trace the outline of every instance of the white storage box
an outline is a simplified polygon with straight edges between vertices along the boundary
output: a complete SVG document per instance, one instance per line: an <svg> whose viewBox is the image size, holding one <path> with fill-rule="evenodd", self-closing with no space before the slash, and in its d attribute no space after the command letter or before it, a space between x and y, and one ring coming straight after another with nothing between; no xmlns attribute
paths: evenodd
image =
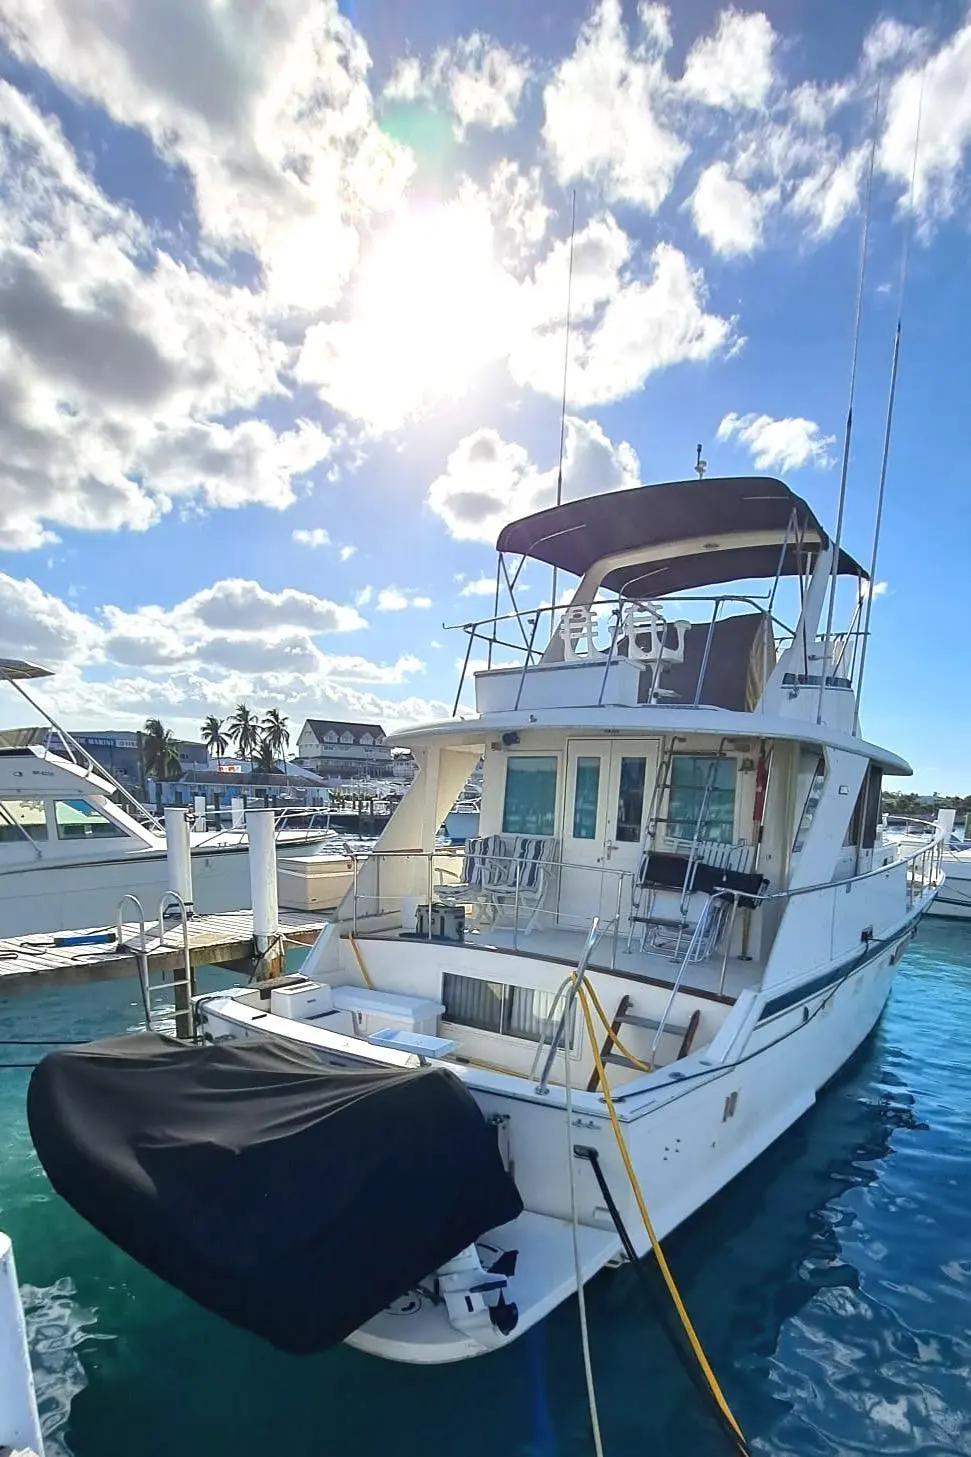
<svg viewBox="0 0 971 1457"><path fill-rule="evenodd" d="M359 1035L367 1036L382 1029L399 1029L427 1036L435 1036L439 1017L444 1014L444 1005L433 1000L356 986L341 986L333 989L333 1004L335 1008L352 1013Z"/></svg>
<svg viewBox="0 0 971 1457"><path fill-rule="evenodd" d="M270 1014L292 1019L306 1020L330 1014L334 1009L333 991L329 985L307 982L300 985L284 986L270 990Z"/></svg>

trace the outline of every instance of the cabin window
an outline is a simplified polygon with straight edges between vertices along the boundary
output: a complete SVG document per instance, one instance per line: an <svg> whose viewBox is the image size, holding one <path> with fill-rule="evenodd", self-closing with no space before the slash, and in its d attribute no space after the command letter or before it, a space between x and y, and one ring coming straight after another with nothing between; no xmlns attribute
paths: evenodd
<svg viewBox="0 0 971 1457"><path fill-rule="evenodd" d="M557 760L555 756L537 756L515 755L507 758L502 833L552 836L555 826Z"/></svg>
<svg viewBox="0 0 971 1457"><path fill-rule="evenodd" d="M45 806L43 800L25 799L7 799L0 802L0 843L23 841L25 836L34 841L47 841L48 833Z"/></svg>
<svg viewBox="0 0 971 1457"><path fill-rule="evenodd" d="M672 760L667 833L669 839L684 840L700 839L731 844L734 838L735 804L737 768L736 759L715 756L676 754Z"/></svg>
<svg viewBox="0 0 971 1457"><path fill-rule="evenodd" d="M544 1035L556 994L544 990L514 986L458 975L444 974L442 998L445 1007L444 1022L531 1041L539 1041ZM576 1007L571 1012L570 1044L573 1048L576 1023Z"/></svg>
<svg viewBox="0 0 971 1457"><path fill-rule="evenodd" d="M88 802L81 800L56 800L55 805L55 816L58 840L69 840L118 837L124 836L125 831Z"/></svg>
<svg viewBox="0 0 971 1457"><path fill-rule="evenodd" d="M792 854L799 853L803 847L812 824L822 795L825 781L825 759L814 751L803 750L800 755L799 772L799 786L805 786L808 777L808 784L804 805L792 848Z"/></svg>
<svg viewBox="0 0 971 1457"><path fill-rule="evenodd" d="M882 773L879 767L871 764L864 778L844 840L844 846L853 847L859 845L861 849L871 849L875 846L882 792Z"/></svg>
<svg viewBox="0 0 971 1457"><path fill-rule="evenodd" d="M614 837L618 843L635 843L640 842L646 777L646 758L622 756L620 766L616 828Z"/></svg>
<svg viewBox="0 0 971 1457"><path fill-rule="evenodd" d="M596 839L600 777L600 757L579 757L576 762L572 835L574 839L591 840Z"/></svg>

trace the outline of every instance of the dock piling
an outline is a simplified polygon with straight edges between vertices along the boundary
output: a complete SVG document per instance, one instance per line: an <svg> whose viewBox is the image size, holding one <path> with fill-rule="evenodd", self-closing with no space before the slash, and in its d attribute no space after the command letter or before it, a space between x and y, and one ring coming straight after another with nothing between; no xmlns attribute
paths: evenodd
<svg viewBox="0 0 971 1457"><path fill-rule="evenodd" d="M188 810L181 806L168 806L164 811L165 821L166 851L168 870L168 889L176 893L184 904L188 918L193 915L193 895Z"/></svg>
<svg viewBox="0 0 971 1457"><path fill-rule="evenodd" d="M271 808L247 809L246 822L248 836L254 943L259 962L258 979L264 980L275 975L279 968L281 956L275 837L275 814Z"/></svg>

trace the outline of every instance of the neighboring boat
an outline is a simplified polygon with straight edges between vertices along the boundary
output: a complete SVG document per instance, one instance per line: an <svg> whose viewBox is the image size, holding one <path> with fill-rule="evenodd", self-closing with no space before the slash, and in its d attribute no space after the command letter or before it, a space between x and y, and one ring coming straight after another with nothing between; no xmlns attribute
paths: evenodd
<svg viewBox="0 0 971 1457"><path fill-rule="evenodd" d="M479 830L481 806L481 797L477 795L462 795L445 817L443 828L445 836L451 843L462 844L477 835Z"/></svg>
<svg viewBox="0 0 971 1457"><path fill-rule="evenodd" d="M164 827L56 724L52 724L70 759L40 746L0 749L0 939L113 924L123 895L133 893L151 917L169 886ZM240 909L251 903L245 829L190 833L195 910L203 914ZM298 857L312 855L319 896L330 892L329 905L336 905L353 879L353 864L339 837L329 828L289 828L284 811L277 834L282 904L288 904L287 891L299 882ZM0 660L0 678L24 693L23 682L47 675L45 668L13 660Z"/></svg>
<svg viewBox="0 0 971 1457"><path fill-rule="evenodd" d="M144 1037L133 1052L109 1043L51 1054L32 1077L29 1112L34 1142L55 1186L110 1237L210 1308L290 1349L311 1349L340 1338L373 1354L416 1363L452 1362L507 1345L626 1249L640 1254L679 1225L798 1120L877 1023L899 961L941 883L939 837L903 855L877 837L882 776L909 774L905 760L859 736L855 684L861 629L819 632L837 575L863 582L865 572L830 540L805 502L774 478L681 481L573 501L507 525L497 547L580 579L543 649L535 610L470 627L472 639L511 638L511 618L527 644L522 665L475 673L476 713L399 734L420 765L418 777L296 979L198 998L199 1048ZM484 762L479 834L459 853L435 848L438 828L479 758ZM783 624L780 603L791 579L799 586L794 622ZM758 599L724 585L757 578L770 585Z"/></svg>
<svg viewBox="0 0 971 1457"><path fill-rule="evenodd" d="M944 882L928 911L929 915L949 919L971 919L971 843L962 835L955 834L948 822L942 860ZM939 832L938 825L915 819L895 820L891 817L884 832L886 842L897 844L905 851L921 847ZM949 821L953 822L953 811L945 811Z"/></svg>

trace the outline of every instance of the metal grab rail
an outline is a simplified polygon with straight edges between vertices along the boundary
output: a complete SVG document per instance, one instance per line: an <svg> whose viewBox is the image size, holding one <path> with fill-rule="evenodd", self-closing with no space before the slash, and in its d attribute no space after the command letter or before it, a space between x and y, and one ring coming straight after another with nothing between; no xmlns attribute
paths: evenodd
<svg viewBox="0 0 971 1457"><path fill-rule="evenodd" d="M553 1065L559 1044L569 1023L571 1014L588 968L590 958L597 944L610 925L610 921L601 922L600 917L593 917L576 969L567 980L568 989L562 1014L554 1032L551 1036L549 1047L540 1078L535 1090L538 1095L546 1095ZM551 1021L556 1003L554 999L554 1005L547 1019L547 1026ZM564 1055L569 1056L569 1049L564 1041ZM545 1041L546 1027L541 1041Z"/></svg>
<svg viewBox="0 0 971 1457"><path fill-rule="evenodd" d="M173 980L171 984L175 1005L176 1037L188 1041L193 1034L192 1000L195 993L195 980L191 957L187 908L182 898L176 891L168 890L158 904L159 947L164 947L166 934L164 918L166 909L173 904L179 911L182 931L184 976L181 981ZM148 974L148 969L146 964L146 979Z"/></svg>
<svg viewBox="0 0 971 1457"><path fill-rule="evenodd" d="M381 904L380 873L382 859L413 860L426 865L422 889L429 905L433 904L438 887L444 888L444 876L455 874L449 867L434 863L443 859L461 862L465 855L465 848L445 845L429 851L415 849L401 849L360 853L349 851L347 859L353 866L350 913L353 935L357 936L359 918L392 914L395 907L383 909ZM631 872L606 866L592 866L555 858L539 862L540 873L548 875L554 885L561 871L567 870L598 877L603 894L606 876L616 882L615 913L605 924L613 928L613 948L611 967L616 968L619 931L623 908L625 884L631 877ZM512 909L513 950L517 949L523 895L521 874L515 872L503 886L468 887L468 901L489 901L497 891L509 896ZM523 864L516 856L490 856L492 864L504 867L507 873L516 871ZM362 891L360 885L360 869L369 862L374 862L375 884ZM412 890L392 890L389 895L403 899L418 894L417 875ZM432 940L430 916L424 939ZM461 886L460 881L446 887L451 893ZM529 917L536 915L537 906L530 902ZM562 920L565 913L556 908L557 919ZM368 911L365 902L374 902L374 910Z"/></svg>
<svg viewBox="0 0 971 1457"><path fill-rule="evenodd" d="M144 912L139 899L132 893L125 893L119 904L116 917L116 950L130 950L135 954L145 1020L146 1030L152 1030L152 1019L148 981L147 953L148 949L146 927ZM128 945L123 939L123 908L130 901L137 910L140 933L140 946L136 948Z"/></svg>

